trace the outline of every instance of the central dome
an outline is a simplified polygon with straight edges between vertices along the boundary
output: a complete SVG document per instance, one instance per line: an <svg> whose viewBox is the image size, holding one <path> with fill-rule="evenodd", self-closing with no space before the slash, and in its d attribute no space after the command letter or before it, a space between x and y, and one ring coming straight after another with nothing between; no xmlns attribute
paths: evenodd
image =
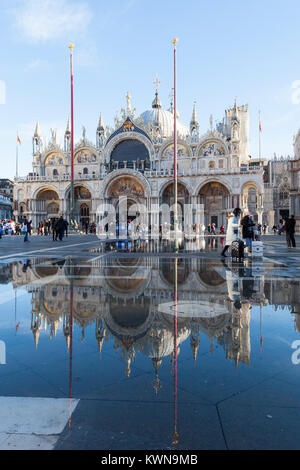
<svg viewBox="0 0 300 470"><path fill-rule="evenodd" d="M160 126L162 138L168 138L172 137L173 133L174 125L174 120L173 113L170 111L162 109L162 105L160 100L158 97L158 92L156 92L155 98L152 104L152 109L144 111L141 115L144 126ZM185 139L189 134L189 130L187 126L178 120L178 113L177 116L177 133L180 138Z"/></svg>

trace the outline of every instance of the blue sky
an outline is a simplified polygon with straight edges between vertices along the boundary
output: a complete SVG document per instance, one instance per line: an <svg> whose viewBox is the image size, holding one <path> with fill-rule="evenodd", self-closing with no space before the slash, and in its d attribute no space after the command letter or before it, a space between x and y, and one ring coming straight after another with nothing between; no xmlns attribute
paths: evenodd
<svg viewBox="0 0 300 470"><path fill-rule="evenodd" d="M235 1L167 0L0 0L0 23L1 46L0 55L0 81L6 88L5 104L0 105L0 144L1 177L13 177L15 173L16 133L18 128L21 141L19 175L26 175L31 169L31 138L38 119L44 136L50 138L50 128L56 128L62 141L70 107L69 78L69 41L75 42L75 124L77 137L81 134L82 125L86 125L88 138L94 141L100 110L105 124L112 125L115 113L125 106L125 95L129 90L138 115L151 106L155 91L153 83L156 73L160 79L160 97L164 106L169 108L169 97L173 83L173 66L172 37L178 37L178 106L182 121L189 125L194 100L196 100L201 135L208 130L210 113L216 121L222 119L225 109L232 106L236 97L239 105L248 103L250 112L250 153L255 158L258 153L258 111L261 110L262 133L262 155L268 158L276 155L293 155L292 138L300 126L300 77L298 53L300 41L299 17L300 3L294 0Z"/></svg>

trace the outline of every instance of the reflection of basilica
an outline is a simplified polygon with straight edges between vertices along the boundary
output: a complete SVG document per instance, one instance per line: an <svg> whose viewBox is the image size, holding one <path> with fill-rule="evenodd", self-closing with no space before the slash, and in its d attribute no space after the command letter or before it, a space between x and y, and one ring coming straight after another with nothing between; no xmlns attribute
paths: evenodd
<svg viewBox="0 0 300 470"><path fill-rule="evenodd" d="M115 350L125 362L126 375L130 376L130 368L138 352L151 360L156 372L156 385L158 381L158 371L163 359L174 356L174 271L173 260L162 258L131 258L121 257L92 260L79 260L42 259L28 263L16 262L12 264L12 277L14 288L25 285L32 296L31 329L37 346L42 328L48 330L51 339L60 329L64 333L68 348L70 343L70 310L74 313L72 320L82 331L82 342L85 337L85 329L93 324L100 354L104 342L113 341ZM211 352L214 342L224 347L226 358L239 362L250 364L250 314L252 306L283 301L282 292L286 292L286 304L290 306L291 313L300 313L297 294L299 282L270 281L253 274L251 264L241 268L232 268L229 263L208 259L178 259L177 275L178 295L177 345L179 354L181 345L189 339L192 354L195 361L202 334L211 339ZM295 315L297 330L299 325L298 315ZM71 289L73 301L72 310L70 305ZM277 283L283 283L279 290Z"/></svg>

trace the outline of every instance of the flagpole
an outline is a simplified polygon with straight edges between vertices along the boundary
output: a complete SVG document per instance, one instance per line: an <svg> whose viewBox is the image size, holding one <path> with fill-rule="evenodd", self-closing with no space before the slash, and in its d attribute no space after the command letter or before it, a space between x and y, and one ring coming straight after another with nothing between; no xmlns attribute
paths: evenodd
<svg viewBox="0 0 300 470"><path fill-rule="evenodd" d="M259 111L259 158L261 158L261 126L260 113L260 109Z"/></svg>
<svg viewBox="0 0 300 470"><path fill-rule="evenodd" d="M18 129L17 132L17 137L16 152L16 178L18 178L18 161L19 157L18 152Z"/></svg>
<svg viewBox="0 0 300 470"><path fill-rule="evenodd" d="M178 251L178 242L177 238L178 230L178 223L177 200L177 188L178 184L177 177L177 94L176 59L176 46L178 42L177 38L173 38L174 52L174 207L174 221L175 243L175 251Z"/></svg>
<svg viewBox="0 0 300 470"><path fill-rule="evenodd" d="M73 224L74 220L74 112L73 89L74 84L73 75L73 54L74 44L70 43L69 47L70 51L70 63L71 85L71 150L71 177L70 212L70 224Z"/></svg>

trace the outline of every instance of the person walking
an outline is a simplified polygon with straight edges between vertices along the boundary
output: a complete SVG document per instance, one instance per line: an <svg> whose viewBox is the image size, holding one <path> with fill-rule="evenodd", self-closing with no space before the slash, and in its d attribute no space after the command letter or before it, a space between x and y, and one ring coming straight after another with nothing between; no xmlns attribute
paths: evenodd
<svg viewBox="0 0 300 470"><path fill-rule="evenodd" d="M56 225L56 228L59 239L61 241L63 240L65 229L65 222L62 216L61 216L58 221Z"/></svg>
<svg viewBox="0 0 300 470"><path fill-rule="evenodd" d="M26 217L25 218L23 222L22 228L22 232L24 235L24 242L29 242L28 237L28 221Z"/></svg>
<svg viewBox="0 0 300 470"><path fill-rule="evenodd" d="M287 245L288 248L292 248L290 247L296 248L295 235L295 229L296 221L294 215L291 215L286 221L283 229L286 233L286 237Z"/></svg>
<svg viewBox="0 0 300 470"><path fill-rule="evenodd" d="M56 218L53 218L51 221L52 237L54 242L55 241L57 240L56 224L57 222Z"/></svg>
<svg viewBox="0 0 300 470"><path fill-rule="evenodd" d="M246 214L244 218L243 218L241 222L242 228L242 236L246 243L246 247L248 248L248 252L252 253L252 242L254 238L254 231L253 226L254 228L255 224L251 219L251 215L250 214Z"/></svg>
<svg viewBox="0 0 300 470"><path fill-rule="evenodd" d="M65 218L64 220L64 224L65 236L68 237L68 229L69 223Z"/></svg>
<svg viewBox="0 0 300 470"><path fill-rule="evenodd" d="M228 216L227 217L227 227L225 245L223 250L222 251L221 256L226 257L226 253L228 249L234 240L235 241L237 239L241 239L239 232L241 209L239 208L235 208L232 213Z"/></svg>

